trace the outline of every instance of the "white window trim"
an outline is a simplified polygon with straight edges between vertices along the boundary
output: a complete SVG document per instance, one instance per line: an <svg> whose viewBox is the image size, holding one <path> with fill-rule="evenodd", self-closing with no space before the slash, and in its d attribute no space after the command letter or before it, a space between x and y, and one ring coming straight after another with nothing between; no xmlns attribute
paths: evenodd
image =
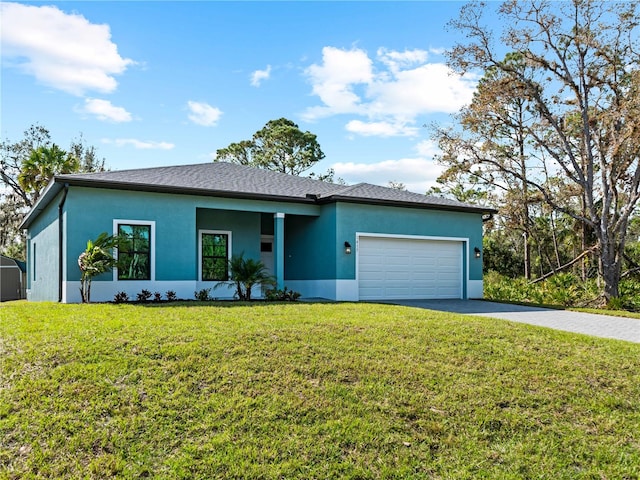
<svg viewBox="0 0 640 480"><path fill-rule="evenodd" d="M224 234L228 236L228 249L227 247L228 261L232 258L232 231L215 230L211 230L201 229L198 234L198 281L204 282L202 275L202 240L203 234ZM214 280L208 280L205 282L210 282Z"/></svg>
<svg viewBox="0 0 640 480"><path fill-rule="evenodd" d="M155 221L134 220L124 219L113 219L113 234L114 236L118 235L118 225L123 224L129 225L150 226L150 280L138 280L141 281L155 281L155 266L156 262L155 253L156 249L155 226ZM126 282L130 282L133 280L118 280L118 269L117 265L113 269L113 281ZM116 247L116 259L118 254Z"/></svg>

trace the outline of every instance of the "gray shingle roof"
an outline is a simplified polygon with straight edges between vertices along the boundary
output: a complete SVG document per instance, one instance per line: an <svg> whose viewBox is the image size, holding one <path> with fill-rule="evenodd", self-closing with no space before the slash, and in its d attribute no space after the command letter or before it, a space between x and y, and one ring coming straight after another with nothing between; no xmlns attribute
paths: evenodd
<svg viewBox="0 0 640 480"><path fill-rule="evenodd" d="M89 173L57 176L55 182L97 187L160 191L168 191L187 194L191 193L253 198L264 197L295 201L316 201L321 203L339 200L381 204L400 204L482 212L488 212L492 210L444 198L435 197L364 183L349 186L333 184L305 177L295 176L236 164L220 162L209 163Z"/></svg>

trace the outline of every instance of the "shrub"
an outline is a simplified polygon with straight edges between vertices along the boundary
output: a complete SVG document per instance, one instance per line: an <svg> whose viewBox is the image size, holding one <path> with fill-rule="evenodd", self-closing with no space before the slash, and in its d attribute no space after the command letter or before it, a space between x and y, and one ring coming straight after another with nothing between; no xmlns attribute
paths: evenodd
<svg viewBox="0 0 640 480"><path fill-rule="evenodd" d="M300 293L292 290L288 290L286 286L283 290L281 289L269 289L265 291L265 299L268 301L296 301L301 295Z"/></svg>
<svg viewBox="0 0 640 480"><path fill-rule="evenodd" d="M195 299L199 301L209 301L213 299L210 294L211 290L211 288L207 288L209 289L203 289L194 292Z"/></svg>
<svg viewBox="0 0 640 480"><path fill-rule="evenodd" d="M584 306L592 303L600 298L600 290L596 279L591 279L584 281L574 274L561 272L543 281L534 284L529 282L524 277L510 278L493 271L485 275L484 279L485 285L484 294L486 299L500 301L527 302L539 304L570 306ZM628 303L632 302L633 295L625 296L626 291L621 287L621 296L626 299L626 308L630 308ZM640 295L634 298L640 299ZM630 292L634 287L630 287Z"/></svg>
<svg viewBox="0 0 640 480"><path fill-rule="evenodd" d="M124 303L129 301L130 300L128 295L126 292L122 291L123 292L117 292L114 297L114 303Z"/></svg>
<svg viewBox="0 0 640 480"><path fill-rule="evenodd" d="M619 287L620 300L625 309L636 311L640 311L640 284L635 278L628 278L621 281Z"/></svg>
<svg viewBox="0 0 640 480"><path fill-rule="evenodd" d="M170 290L165 293L167 301L171 302L177 300L177 296L175 291Z"/></svg>
<svg viewBox="0 0 640 480"><path fill-rule="evenodd" d="M136 297L136 301L141 302L145 302L149 300L152 296L152 293L148 290L144 289L139 293L138 293Z"/></svg>
<svg viewBox="0 0 640 480"><path fill-rule="evenodd" d="M530 301L536 287L529 284L525 278L510 278L494 271L490 271L484 277L485 286L484 293L487 299L506 301ZM538 304L543 302L537 300Z"/></svg>
<svg viewBox="0 0 640 480"><path fill-rule="evenodd" d="M154 298L153 299L154 302L161 302L162 300L162 294L158 292L155 292L153 295Z"/></svg>
<svg viewBox="0 0 640 480"><path fill-rule="evenodd" d="M245 259L242 252L240 255L235 255L228 261L229 273L232 281L236 287L235 297L243 301L247 301L251 300L252 288L257 285L264 286L272 286L276 283L274 277L268 273L267 268L261 260ZM217 284L215 288L225 285L228 285L228 281L222 281Z"/></svg>
<svg viewBox="0 0 640 480"><path fill-rule="evenodd" d="M119 240L118 236L110 236L105 231L99 235L95 241L88 240L86 249L82 252L78 258L78 264L81 271L81 285L80 290L83 303L90 303L91 284L93 277L109 271L116 265L116 260L112 253L112 249L118 246Z"/></svg>
<svg viewBox="0 0 640 480"><path fill-rule="evenodd" d="M548 298L551 303L566 306L574 305L580 299L580 290L579 285L581 281L580 279L571 273L557 273L545 282L548 289Z"/></svg>
<svg viewBox="0 0 640 480"><path fill-rule="evenodd" d="M610 298L608 302L607 303L606 308L610 310L621 310L625 309L625 303L622 297L617 297L613 298Z"/></svg>

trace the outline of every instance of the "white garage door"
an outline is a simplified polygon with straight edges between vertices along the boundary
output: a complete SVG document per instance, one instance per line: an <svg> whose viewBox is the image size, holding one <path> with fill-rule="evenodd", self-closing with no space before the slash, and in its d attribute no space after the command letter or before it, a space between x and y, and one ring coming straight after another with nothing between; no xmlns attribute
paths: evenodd
<svg viewBox="0 0 640 480"><path fill-rule="evenodd" d="M403 238L360 237L358 247L358 283L360 300L399 299L441 299L462 298L462 242L450 241L407 239Z"/></svg>

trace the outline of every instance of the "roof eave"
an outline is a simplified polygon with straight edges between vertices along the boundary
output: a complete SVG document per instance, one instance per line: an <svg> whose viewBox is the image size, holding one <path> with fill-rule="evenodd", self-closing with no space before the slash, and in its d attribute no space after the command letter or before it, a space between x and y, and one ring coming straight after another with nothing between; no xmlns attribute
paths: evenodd
<svg viewBox="0 0 640 480"><path fill-rule="evenodd" d="M318 199L318 203L323 204L337 202L365 204L385 206L401 207L427 209L464 212L469 213L476 213L480 214L493 213L497 213L497 210L487 207L461 206L441 204L434 204L396 200L373 199L368 198L333 195L332 196Z"/></svg>
<svg viewBox="0 0 640 480"><path fill-rule="evenodd" d="M58 194L66 182L62 181L62 182L55 176L49 183L34 205L25 216L19 227L22 230L28 228L39 215Z"/></svg>
<svg viewBox="0 0 640 480"><path fill-rule="evenodd" d="M52 179L36 203L25 217L20 226L21 229L28 228L39 215L58 194L62 189L64 185L92 188L100 188L118 190L141 191L156 193L167 193L187 195L273 201L319 205L338 202L425 209L452 211L485 214L497 213L497 210L485 207L473 207L394 200L376 199L338 195L297 197L241 192L160 185L154 185L139 183L117 182L105 180L79 178L72 176L60 175Z"/></svg>
<svg viewBox="0 0 640 480"><path fill-rule="evenodd" d="M230 198L254 200L261 200L276 201L309 204L313 204L318 203L313 198L295 197L245 192L239 192L224 190L216 190L174 186L145 184L141 183L115 182L104 180L91 179L91 180L69 177L58 177L58 179L71 186L94 188L100 188L117 190L140 191L155 193L166 193L188 195Z"/></svg>

